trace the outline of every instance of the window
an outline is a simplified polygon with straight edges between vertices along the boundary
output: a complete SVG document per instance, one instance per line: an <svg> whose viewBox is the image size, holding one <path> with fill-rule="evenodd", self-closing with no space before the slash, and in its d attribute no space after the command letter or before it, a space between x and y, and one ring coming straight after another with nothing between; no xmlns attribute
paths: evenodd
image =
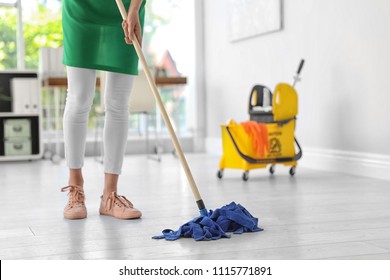
<svg viewBox="0 0 390 280"><path fill-rule="evenodd" d="M194 94L193 87L193 58L195 54L194 24L194 1L182 0L169 0L165 1L153 0L147 0L147 17L145 22L144 37L144 43L146 52L152 66L160 73L168 75L182 75L187 77L188 85L168 88L160 88L161 95L166 108L171 117L178 134L184 136L191 136L193 128L192 122L193 118L192 114L194 105L190 100L190 95ZM161 123L162 131L168 133L165 125ZM161 121L157 115L157 122Z"/></svg>
<svg viewBox="0 0 390 280"><path fill-rule="evenodd" d="M195 0L168 0L164 1L154 0L147 0L146 9L146 14L143 44L148 62L153 69L164 75L181 75L186 76L189 84L185 86L159 88L167 109L171 116L179 135L191 135L194 108L188 97L194 94L192 87L193 73L194 39L194 13L193 8ZM37 69L39 61L39 47L58 47L62 45L61 0L0 0L0 70L11 69ZM100 105L100 97L97 93L91 113L89 125L91 129L89 135L93 138L96 121L94 108ZM149 130L154 130L155 126L161 127L162 133L168 133L159 115L154 114L149 121ZM129 134L138 135L139 116L130 116ZM43 92L43 103L47 105L46 114L50 111L53 117L53 101L46 103L46 93ZM61 130L61 121L52 120L50 128L54 129L54 123L58 124ZM44 129L48 128L48 123L44 122ZM62 103L60 114L62 117L63 105Z"/></svg>
<svg viewBox="0 0 390 280"><path fill-rule="evenodd" d="M17 30L21 28L21 21L18 17L18 0L1 0L0 3L0 70L9 69L13 69L17 68ZM20 54L19 57L23 57Z"/></svg>

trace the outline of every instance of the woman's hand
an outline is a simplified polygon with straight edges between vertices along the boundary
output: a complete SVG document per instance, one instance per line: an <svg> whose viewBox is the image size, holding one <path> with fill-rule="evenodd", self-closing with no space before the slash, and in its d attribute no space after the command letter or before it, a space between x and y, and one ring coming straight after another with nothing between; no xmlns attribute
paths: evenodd
<svg viewBox="0 0 390 280"><path fill-rule="evenodd" d="M125 40L127 44L132 44L132 41L135 37L141 46L142 46L142 42L141 27L139 19L139 9L142 2L142 0L133 0L129 9L129 11L127 15L127 20L122 21L122 27L124 31L125 35Z"/></svg>

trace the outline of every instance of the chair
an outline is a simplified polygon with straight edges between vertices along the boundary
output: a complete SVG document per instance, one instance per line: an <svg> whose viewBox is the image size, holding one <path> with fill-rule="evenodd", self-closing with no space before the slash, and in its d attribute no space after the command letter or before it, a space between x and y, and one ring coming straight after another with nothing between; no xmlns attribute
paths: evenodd
<svg viewBox="0 0 390 280"><path fill-rule="evenodd" d="M155 101L151 91L144 71L139 69L139 73L135 80L133 88L131 92L129 103L129 110L130 114L144 114L153 113L155 106Z"/></svg>
<svg viewBox="0 0 390 280"><path fill-rule="evenodd" d="M135 80L133 88L130 97L129 106L129 110L130 114L137 114L145 116L145 126L146 154L150 153L149 152L149 121L149 114L154 112L155 108L155 100L148 83L146 75L144 70L139 70L139 74ZM155 159L159 162L161 160L160 149L158 145L158 137L157 130L155 127L155 151L157 155L157 158L152 157L149 155L149 159Z"/></svg>

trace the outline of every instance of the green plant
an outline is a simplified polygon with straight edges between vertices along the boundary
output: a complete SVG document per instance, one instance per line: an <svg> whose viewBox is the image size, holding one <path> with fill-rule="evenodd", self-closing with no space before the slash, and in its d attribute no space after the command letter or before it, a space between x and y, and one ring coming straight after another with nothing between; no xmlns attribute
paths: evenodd
<svg viewBox="0 0 390 280"><path fill-rule="evenodd" d="M0 8L0 70L11 68L16 68L17 62L16 57L17 59L16 51L17 53L16 46L16 10L9 8Z"/></svg>
<svg viewBox="0 0 390 280"><path fill-rule="evenodd" d="M38 12L33 14L29 20L29 21L24 23L25 52L25 58L26 68L36 69L38 68L39 54L39 47L50 47L54 48L62 46L63 42L63 38L61 20L61 15L60 11L54 12L48 9L44 5L39 5Z"/></svg>
<svg viewBox="0 0 390 280"><path fill-rule="evenodd" d="M48 9L44 5L39 4L37 12L32 14L23 24L25 45L25 62L26 68L33 69L37 69L39 60L39 47L58 47L62 45L63 37L61 23L61 15L60 11L54 12ZM17 62L17 49L16 42L17 16L16 9L12 8L0 8L0 69L9 69L16 68Z"/></svg>

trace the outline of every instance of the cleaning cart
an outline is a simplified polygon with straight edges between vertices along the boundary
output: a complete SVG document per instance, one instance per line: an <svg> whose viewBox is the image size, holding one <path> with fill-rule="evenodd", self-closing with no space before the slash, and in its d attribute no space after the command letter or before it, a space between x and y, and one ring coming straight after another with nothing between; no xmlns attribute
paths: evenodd
<svg viewBox="0 0 390 280"><path fill-rule="evenodd" d="M300 63L292 85L281 83L276 86L273 95L270 89L265 86L259 85L254 86L251 92L248 111L250 116L250 121L259 123L265 127L267 139L267 147L260 158L258 153L253 147L253 138L249 137L243 125L231 120L225 125L221 125L222 133L222 140L223 154L220 161L217 177L221 179L225 169L239 169L244 171L242 177L245 182L249 179L249 171L253 169L264 168L268 167L271 174L275 173L275 165L280 164L290 167L289 172L291 176L295 175L298 160L302 157L302 150L294 134L296 122L296 117L298 113L298 98L296 90L294 88L297 82L300 81L300 74L304 64L304 59Z"/></svg>

